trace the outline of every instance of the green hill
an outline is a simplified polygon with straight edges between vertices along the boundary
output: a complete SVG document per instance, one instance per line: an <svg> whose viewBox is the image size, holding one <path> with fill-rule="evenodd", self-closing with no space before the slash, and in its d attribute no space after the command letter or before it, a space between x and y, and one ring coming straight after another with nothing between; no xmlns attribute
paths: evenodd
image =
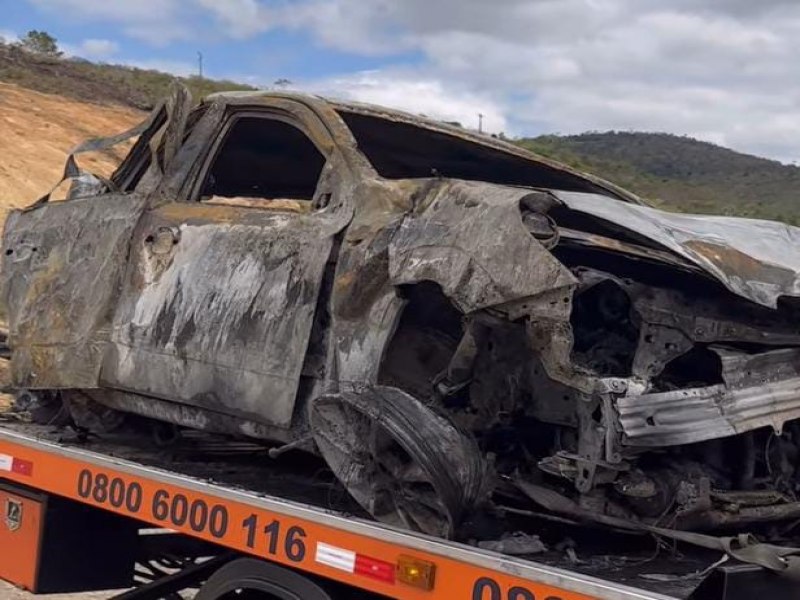
<svg viewBox="0 0 800 600"><path fill-rule="evenodd" d="M0 44L0 81L17 85L40 92L54 94L78 100L99 103L120 104L148 111L166 94L171 81L177 78L173 75L161 72L120 65L97 63L75 58L62 58L29 52L11 44ZM179 78L189 89L195 98L200 98L211 93L226 90L251 90L255 88L230 81L193 77Z"/></svg>
<svg viewBox="0 0 800 600"><path fill-rule="evenodd" d="M538 153L566 163L582 170L594 173L636 193L655 205L666 209L699 213L734 215L782 220L794 224L800 224L800 168L745 154L691 138L661 133L607 132L565 136L550 135L518 140L519 144Z"/></svg>

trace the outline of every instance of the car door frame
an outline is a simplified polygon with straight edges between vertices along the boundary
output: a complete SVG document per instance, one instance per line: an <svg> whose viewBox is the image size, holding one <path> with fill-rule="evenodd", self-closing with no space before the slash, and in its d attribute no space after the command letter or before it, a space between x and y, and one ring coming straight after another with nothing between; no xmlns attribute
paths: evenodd
<svg viewBox="0 0 800 600"><path fill-rule="evenodd" d="M53 190L28 207L10 212L4 227L3 250L6 260L0 279L0 294L7 307L11 341L15 350L11 363L12 381L15 386L36 389L94 388L98 386L104 348L109 338L111 315L118 300L119 285L127 266L127 255L132 234L147 206L155 180L155 172L148 181L132 187L124 169L143 159L153 137L160 133L165 141L172 142L183 132L191 96L184 86L176 86L140 125L115 136L88 140L73 149L66 162L62 181L82 174L74 160L76 154L113 146L138 135L138 140L113 175L105 190L87 195L75 195L72 189L64 201L52 202ZM173 154L163 153L163 166L168 167Z"/></svg>
<svg viewBox="0 0 800 600"><path fill-rule="evenodd" d="M142 219L134 235L134 246L142 237L144 228L148 227L148 214L174 206L184 205L185 209L196 208L213 209L195 199L212 164L233 126L241 117L254 116L284 121L301 130L326 158L315 194L315 199L327 188L331 197L330 202L308 215L308 219L326 216L327 229L332 237L345 229L352 216L351 188L352 180L344 158L337 150L333 134L315 111L301 103L282 98L269 98L269 103L212 101L205 113L195 125L160 184L151 195L149 211ZM135 278L139 265L135 264L132 251L125 287L114 321L112 348L104 362L103 383L109 387L183 404L187 398L176 397L174 393L159 393L159 381L151 385L130 385L134 381L148 377L147 369L138 367L121 352L125 339L120 335L131 312L131 303L136 301L129 282ZM266 425L288 428L293 420L298 393L298 382L292 391L292 400L277 418L266 419ZM200 394L192 395L206 410L226 413L231 406L220 405L219 396L210 399ZM227 212L240 212L254 215L278 212L264 208L240 207L216 207ZM319 279L311 313L312 328L317 304L328 300L317 296L327 293ZM254 421L265 421L252 411L235 411L235 416ZM301 353L294 358L297 369L301 368L308 350L306 340ZM164 390L177 390L176 382L168 382L162 377L160 381ZM127 376L119 376L127 368Z"/></svg>

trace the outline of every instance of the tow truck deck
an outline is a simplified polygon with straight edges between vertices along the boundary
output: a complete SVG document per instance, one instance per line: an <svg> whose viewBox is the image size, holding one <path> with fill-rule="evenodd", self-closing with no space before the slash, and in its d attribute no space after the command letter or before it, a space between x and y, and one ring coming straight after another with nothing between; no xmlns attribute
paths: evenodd
<svg viewBox="0 0 800 600"><path fill-rule="evenodd" d="M161 598L178 589L208 579L222 565L249 555L322 581L336 582L342 598L374 594L407 600L438 598L480 600L644 600L740 598L752 583L760 590L776 584L774 598L792 597L784 581L751 566L718 569L705 579L697 574L720 557L706 553L652 556L652 550L635 551L625 556L602 555L565 564L563 548L528 558L514 557L371 522L315 459L299 454L290 460L271 460L263 447L247 443L238 444L193 432L164 448L134 434L83 440L51 427L4 419L0 424L0 495L5 495L5 531L0 532L0 576L35 591L43 576L31 565L41 560L44 518L41 513L48 497L91 509L96 513L121 515L120 523L134 523L139 546L179 537L200 542L194 553L211 560L187 563L170 574L118 596L127 599ZM33 528L37 542L17 543L14 536ZM613 543L613 535L602 533L588 538ZM99 529L118 533L126 527L108 524ZM70 551L90 554L91 544ZM156 532L174 532L171 536L152 535Z"/></svg>
<svg viewBox="0 0 800 600"><path fill-rule="evenodd" d="M290 460L270 460L264 448L251 444L234 444L195 432L166 447L144 442L142 435L119 435L112 438L81 440L50 427L3 419L0 429L0 496L5 495L5 531L0 532L1 576L34 590L43 573L33 573L42 541L43 499L56 498L92 508L97 513L122 515L124 522L134 523L139 539L164 541L175 536L153 536L153 529L171 531L202 543L194 552L212 560L191 563L172 574L122 594L119 598L138 599L167 597L166 592L207 579L215 569L239 556L253 556L326 581L339 582L349 598L360 592L404 599L443 598L482 600L589 600L666 600L670 598L735 598L728 581L746 582L756 578L760 587L778 581L757 569L719 571L701 585L700 572L717 558L710 554L649 556L647 551L616 557L606 554L566 565L563 549L528 558L507 556L460 543L438 539L365 520L363 513L318 462L299 454ZM15 535L32 526L37 542L16 543ZM91 544L71 551L90 553ZM648 577L646 573L666 572L673 575ZM103 537L103 530L87 534ZM113 525L116 534L126 528ZM612 540L605 532L599 539ZM13 547L16 561L8 554Z"/></svg>

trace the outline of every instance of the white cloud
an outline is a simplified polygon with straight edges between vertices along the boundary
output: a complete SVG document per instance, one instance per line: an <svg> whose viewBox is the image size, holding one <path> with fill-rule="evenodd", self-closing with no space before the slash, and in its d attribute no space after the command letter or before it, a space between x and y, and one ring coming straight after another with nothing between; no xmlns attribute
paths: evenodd
<svg viewBox="0 0 800 600"><path fill-rule="evenodd" d="M191 38L191 28L185 18L188 3L183 3L179 0L28 0L43 11L67 20L82 22L112 23L119 26L126 35L157 45L164 45L172 41Z"/></svg>
<svg viewBox="0 0 800 600"><path fill-rule="evenodd" d="M229 37L239 39L250 37L277 29L300 30L310 30L319 44L341 50L365 54L380 54L411 46L404 33L383 31L378 36L370 33L376 15L391 9L394 0L368 0L362 3L357 0L296 0L272 2L261 0L193 0L196 4L214 17Z"/></svg>
<svg viewBox="0 0 800 600"><path fill-rule="evenodd" d="M188 77L197 73L197 65L191 62L175 60L151 59L133 59L125 58L114 62L147 70L155 70L168 73L182 77Z"/></svg>
<svg viewBox="0 0 800 600"><path fill-rule="evenodd" d="M338 50L373 54L415 51L424 57L416 73L406 67L400 86L391 76L376 79L374 85L364 85L357 75L340 79L370 99L425 113L428 103L464 114L490 99L498 121L525 133L620 129L643 129L688 134L789 161L800 158L800 86L795 65L800 54L800 3L784 0L508 0L501 3L481 0L307 0L284 6L276 21L310 32L318 42ZM466 109L458 103L467 98Z"/></svg>
<svg viewBox="0 0 800 600"><path fill-rule="evenodd" d="M86 39L81 44L81 48L86 55L93 57L108 57L115 54L119 50L119 45L113 41L105 39Z"/></svg>
<svg viewBox="0 0 800 600"><path fill-rule="evenodd" d="M272 24L268 9L256 0L195 0L199 5L211 13L223 26L227 34L234 38L245 38L267 30Z"/></svg>
<svg viewBox="0 0 800 600"><path fill-rule="evenodd" d="M115 42L111 40L90 38L84 40L77 45L69 44L60 44L61 48L67 56L73 56L87 59L104 61L113 57L119 51L119 45Z"/></svg>
<svg viewBox="0 0 800 600"><path fill-rule="evenodd" d="M36 0L30 0L33 4L52 12L58 12L67 17L72 16L84 18L89 17L98 20L109 20L118 22L147 21L167 18L174 13L179 2L174 0Z"/></svg>
<svg viewBox="0 0 800 600"><path fill-rule="evenodd" d="M478 128L478 113L483 115L483 130L492 133L507 131L508 124L504 116L503 108L492 98L472 92L446 87L441 81L430 79L420 79L413 74L394 71L370 71L311 83L305 87L310 91L332 97L387 106L444 121L456 121L468 128Z"/></svg>
<svg viewBox="0 0 800 600"><path fill-rule="evenodd" d="M4 29L0 28L0 40L4 43L9 43L7 44L18 42L19 38L16 32L8 29Z"/></svg>

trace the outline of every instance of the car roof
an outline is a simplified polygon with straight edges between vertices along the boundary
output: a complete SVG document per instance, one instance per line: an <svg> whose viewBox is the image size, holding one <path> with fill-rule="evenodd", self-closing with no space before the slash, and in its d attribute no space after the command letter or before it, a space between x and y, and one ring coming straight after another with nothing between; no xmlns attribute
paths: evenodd
<svg viewBox="0 0 800 600"><path fill-rule="evenodd" d="M580 171L560 162L538 154L503 139L421 115L417 115L400 110L372 104L330 98L303 92L263 90L217 92L206 96L206 101L217 101L241 104L269 104L270 100L292 100L305 105L321 115L331 110L356 113L386 120L405 123L437 131L504 152L516 155L578 176L600 188L610 196L628 202L639 204L646 204L635 194L595 175Z"/></svg>

